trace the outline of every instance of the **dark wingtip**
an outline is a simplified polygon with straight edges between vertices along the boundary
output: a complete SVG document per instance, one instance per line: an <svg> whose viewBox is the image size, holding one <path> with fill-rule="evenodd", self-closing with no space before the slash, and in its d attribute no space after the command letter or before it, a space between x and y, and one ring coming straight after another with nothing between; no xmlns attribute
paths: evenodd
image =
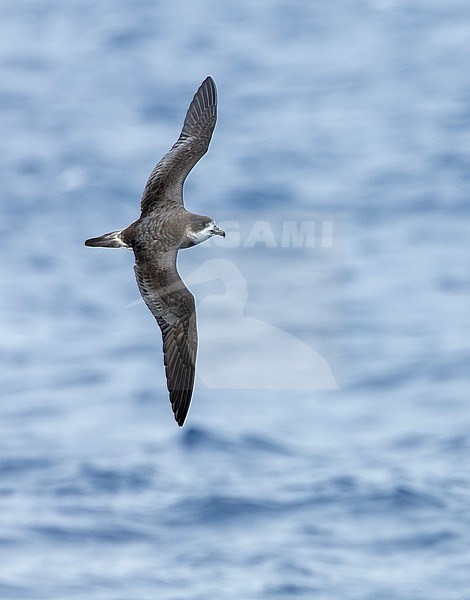
<svg viewBox="0 0 470 600"><path fill-rule="evenodd" d="M215 126L217 115L217 90L214 81L209 75L201 84L195 94L191 102L187 111L184 123L180 136L183 139L192 135L197 136L203 135L204 141L207 141L207 146Z"/></svg>
<svg viewBox="0 0 470 600"><path fill-rule="evenodd" d="M217 88L214 80L211 76L207 76L201 84L198 89L194 97L194 98L202 94L206 107L216 105L218 100L217 95Z"/></svg>
<svg viewBox="0 0 470 600"><path fill-rule="evenodd" d="M174 414L175 421L176 421L179 427L183 427L187 414L188 411L186 409L186 412L182 415L178 414L178 412Z"/></svg>
<svg viewBox="0 0 470 600"><path fill-rule="evenodd" d="M188 414L192 396L193 392L193 389L186 389L182 390L176 390L170 391L170 399L175 420L180 428L182 427L185 421Z"/></svg>
<svg viewBox="0 0 470 600"><path fill-rule="evenodd" d="M192 392L190 392L190 394L189 399L185 400L183 404L180 408L174 409L174 407L173 406L174 413L174 417L179 427L183 426L187 416L189 410L189 406L191 399Z"/></svg>
<svg viewBox="0 0 470 600"><path fill-rule="evenodd" d="M206 78L201 85L202 88L205 84L206 85L210 87L214 97L214 103L217 104L217 88L214 80L211 76L207 76Z"/></svg>
<svg viewBox="0 0 470 600"><path fill-rule="evenodd" d="M213 78L209 75L210 76L207 76L203 82L203 84L207 83L215 87L215 82Z"/></svg>

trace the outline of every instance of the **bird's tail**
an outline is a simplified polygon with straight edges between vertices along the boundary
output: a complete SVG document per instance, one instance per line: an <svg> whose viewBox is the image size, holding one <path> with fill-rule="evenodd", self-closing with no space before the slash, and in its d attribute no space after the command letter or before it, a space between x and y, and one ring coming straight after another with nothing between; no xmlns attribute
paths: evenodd
<svg viewBox="0 0 470 600"><path fill-rule="evenodd" d="M98 237L89 239L85 241L85 246L98 247L121 248L123 247L128 248L131 247L123 240L122 235L122 230L116 230L118 231L111 232Z"/></svg>

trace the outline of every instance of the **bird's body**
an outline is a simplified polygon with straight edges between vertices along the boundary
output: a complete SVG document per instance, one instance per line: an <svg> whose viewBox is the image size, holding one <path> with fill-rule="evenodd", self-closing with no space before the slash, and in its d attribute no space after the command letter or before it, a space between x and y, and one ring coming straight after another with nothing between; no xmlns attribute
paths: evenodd
<svg viewBox="0 0 470 600"><path fill-rule="evenodd" d="M176 267L177 254L179 250L201 243L213 235L226 235L215 224L212 218L188 212L183 206L183 186L185 178L196 163L207 151L216 121L216 89L213 80L209 76L201 85L190 104L180 137L168 153L164 156L151 173L142 197L140 218L124 229L87 240L85 245L99 247L128 248L133 250L135 257L135 275L140 292L145 302L157 321L162 332L164 359L169 395L176 421L182 427L188 411L193 391L197 350L197 335L195 305L194 298L182 281Z"/></svg>

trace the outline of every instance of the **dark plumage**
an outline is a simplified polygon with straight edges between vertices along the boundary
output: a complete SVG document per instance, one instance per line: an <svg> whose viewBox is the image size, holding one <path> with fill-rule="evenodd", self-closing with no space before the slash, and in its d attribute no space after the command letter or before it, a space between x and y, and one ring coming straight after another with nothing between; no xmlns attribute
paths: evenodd
<svg viewBox="0 0 470 600"><path fill-rule="evenodd" d="M182 426L186 417L193 393L197 347L196 315L194 298L182 281L176 267L177 254L180 249L187 248L206 240L213 235L226 235L215 224L212 218L187 212L183 204L183 184L188 174L201 157L207 152L217 117L217 96L215 84L211 77L207 77L196 93L188 109L182 131L178 140L152 171L143 193L140 218L126 228L85 241L86 246L105 247L125 247L134 250L136 279L142 297L155 318L162 332L165 370L172 409L177 423Z"/></svg>

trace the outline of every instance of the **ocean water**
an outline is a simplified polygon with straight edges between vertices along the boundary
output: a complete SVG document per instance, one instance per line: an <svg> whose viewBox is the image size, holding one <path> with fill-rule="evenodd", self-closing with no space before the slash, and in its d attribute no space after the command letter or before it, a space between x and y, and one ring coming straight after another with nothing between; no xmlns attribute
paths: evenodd
<svg viewBox="0 0 470 600"><path fill-rule="evenodd" d="M470 5L464 1L336 0L329 2L164 1L3 0L0 9L0 223L2 260L0 264L0 599L177 600L187 599L460 600L470 599L470 309L470 210ZM139 198L149 172L178 135L189 99L208 73L219 85L219 120L210 150L186 182L186 203L189 209L213 216L231 232L225 240L180 253L180 271L197 297L201 338L198 382L185 428L175 425L165 390L159 330L137 293L130 252L84 248L82 240L126 225L138 216ZM285 236L291 222L316 226L309 238Z"/></svg>

